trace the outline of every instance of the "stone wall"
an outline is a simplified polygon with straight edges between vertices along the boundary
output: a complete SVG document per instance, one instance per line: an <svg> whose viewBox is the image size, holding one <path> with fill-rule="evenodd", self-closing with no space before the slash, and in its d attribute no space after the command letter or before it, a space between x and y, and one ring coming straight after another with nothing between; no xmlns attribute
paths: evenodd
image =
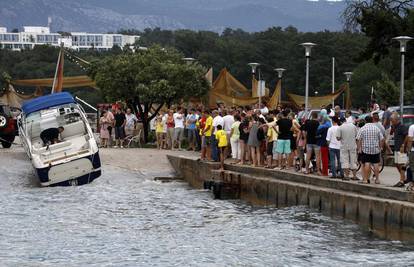
<svg viewBox="0 0 414 267"><path fill-rule="evenodd" d="M358 223L369 230L389 239L406 240L414 240L414 194L391 188L384 188L371 185L366 185L314 176L308 176L286 172L241 166L227 165L224 172L216 171L220 166L216 163L208 163L182 157L169 156L169 160L179 176L186 180L195 188L202 188L205 181L221 179L231 183L238 183L239 192L236 196L255 205L279 207L305 205L326 215L351 220ZM238 174L238 179L225 178Z"/></svg>

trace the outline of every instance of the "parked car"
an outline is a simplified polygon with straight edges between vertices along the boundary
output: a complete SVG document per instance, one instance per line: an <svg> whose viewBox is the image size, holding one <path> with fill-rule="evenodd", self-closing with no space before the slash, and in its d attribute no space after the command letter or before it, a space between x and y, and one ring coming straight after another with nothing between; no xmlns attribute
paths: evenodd
<svg viewBox="0 0 414 267"><path fill-rule="evenodd" d="M312 109L307 112L308 113L303 112L299 115L302 115L297 117L299 118L297 118L300 123L304 123L307 120L311 119L311 114L314 112L320 113L321 109ZM360 116L360 113L357 111L351 110L353 118L356 119ZM345 114L346 110L341 110L341 113L344 114Z"/></svg>
<svg viewBox="0 0 414 267"><path fill-rule="evenodd" d="M414 115L414 105L407 105L409 106L404 106L404 116L403 114L404 124L406 124L405 121L406 119L407 121L407 125L409 125L410 120L412 124L412 119L411 119ZM357 122L361 120L364 120L368 115L371 116L372 116L372 112L368 112L360 115L357 120ZM399 112L400 108L399 106L394 106L389 108L391 112ZM385 111L379 110L378 113L380 120L382 120L384 112Z"/></svg>
<svg viewBox="0 0 414 267"><path fill-rule="evenodd" d="M414 105L408 105L404 106L404 114L410 115L414 115ZM399 112L400 110L400 106L394 106L390 107L390 109L392 112Z"/></svg>
<svg viewBox="0 0 414 267"><path fill-rule="evenodd" d="M15 108L12 108L7 105L1 104L0 105L0 141L2 145L3 148L10 148L15 139L15 135L16 137L18 135L18 131L16 115L19 111Z"/></svg>

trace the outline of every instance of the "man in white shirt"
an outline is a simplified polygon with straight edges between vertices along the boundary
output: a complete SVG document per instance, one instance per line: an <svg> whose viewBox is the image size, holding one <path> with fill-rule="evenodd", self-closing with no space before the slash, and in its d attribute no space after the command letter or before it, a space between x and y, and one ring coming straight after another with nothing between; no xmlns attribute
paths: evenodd
<svg viewBox="0 0 414 267"><path fill-rule="evenodd" d="M407 145L407 151L409 154L409 164L410 170L412 175L410 176L413 177L414 175L414 148L413 144L414 140L414 124L412 124L409 128L408 132ZM411 191L414 190L414 182L412 181L411 181L407 189Z"/></svg>
<svg viewBox="0 0 414 267"><path fill-rule="evenodd" d="M231 140L230 139L231 128L234 122L234 117L232 113L233 112L229 110L225 110L224 112L223 123L224 121L223 130L226 132L227 136L227 140ZM231 143L229 142L228 142L229 144Z"/></svg>
<svg viewBox="0 0 414 267"><path fill-rule="evenodd" d="M178 143L178 149L181 150L181 144L184 137L184 116L182 108L179 108L176 113L173 114L174 122L175 126L174 131L174 137L172 149L176 148L175 147L175 144Z"/></svg>
<svg viewBox="0 0 414 267"><path fill-rule="evenodd" d="M260 111L263 116L264 116L268 115L269 111L269 110L266 105L268 104L266 102L262 102L264 103L261 105Z"/></svg>
<svg viewBox="0 0 414 267"><path fill-rule="evenodd" d="M215 134L217 130L217 126L220 125L223 127L224 127L224 122L223 118L216 109L212 112L213 120L213 125L212 125L214 130L213 133L214 134Z"/></svg>
<svg viewBox="0 0 414 267"><path fill-rule="evenodd" d="M342 169L341 167L340 154L341 142L337 139L337 135L339 127L338 125L339 121L339 117L333 116L332 121L333 126L329 128L327 133L326 140L328 141L329 145L329 151L330 165L332 174L331 178L344 178L344 174ZM336 160L338 164L338 168L337 169L336 164ZM340 176L338 176L338 171L340 174Z"/></svg>
<svg viewBox="0 0 414 267"><path fill-rule="evenodd" d="M341 166L344 170L345 180L349 180L349 170L351 170L353 175L352 180L359 180L356 175L357 171L357 149L356 138L358 131L357 127L353 123L349 118L352 118L350 111L346 111L346 118L347 116L346 122L339 127L337 134L337 139L341 141L340 156L341 162Z"/></svg>
<svg viewBox="0 0 414 267"><path fill-rule="evenodd" d="M213 122L212 126L213 128L213 133L211 137L212 155L212 159L217 162L219 161L219 151L217 145L218 143L215 137L215 133L217 132L217 126L220 125L223 127L224 125L224 121L217 110L215 110L212 112Z"/></svg>

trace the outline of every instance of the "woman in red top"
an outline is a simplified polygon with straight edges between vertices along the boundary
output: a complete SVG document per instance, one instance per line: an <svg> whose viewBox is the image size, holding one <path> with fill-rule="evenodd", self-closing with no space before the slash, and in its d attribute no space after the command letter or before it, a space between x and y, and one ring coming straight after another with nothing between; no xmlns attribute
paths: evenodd
<svg viewBox="0 0 414 267"><path fill-rule="evenodd" d="M167 144L169 149L172 149L174 133L174 128L175 126L173 114L173 110L169 110L166 123L167 127Z"/></svg>

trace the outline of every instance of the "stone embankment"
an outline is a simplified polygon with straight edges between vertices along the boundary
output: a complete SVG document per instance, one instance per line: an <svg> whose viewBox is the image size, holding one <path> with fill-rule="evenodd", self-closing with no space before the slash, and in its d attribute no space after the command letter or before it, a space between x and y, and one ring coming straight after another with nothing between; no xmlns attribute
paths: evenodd
<svg viewBox="0 0 414 267"><path fill-rule="evenodd" d="M304 205L330 216L351 220L388 239L405 240L414 240L414 193L405 191L387 186L369 185L310 175L303 175L298 173L235 165L225 165L225 171L219 171L218 163L202 162L192 157L168 155L168 158L175 171L193 187L200 188L213 186L215 195L224 198L238 198L257 205L280 207Z"/></svg>

